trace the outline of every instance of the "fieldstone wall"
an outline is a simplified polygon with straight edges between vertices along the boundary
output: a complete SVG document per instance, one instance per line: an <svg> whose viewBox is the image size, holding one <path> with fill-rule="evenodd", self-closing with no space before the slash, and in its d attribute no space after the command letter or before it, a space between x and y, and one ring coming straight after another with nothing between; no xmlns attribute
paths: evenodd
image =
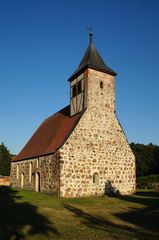
<svg viewBox="0 0 159 240"><path fill-rule="evenodd" d="M59 173L59 159L58 152L57 154L40 157L22 161L12 162L11 173L11 184L13 187L26 189L27 190L31 190L35 191L36 189L35 179L36 177L37 172L40 178L40 192L53 194L58 195L59 195L59 178L60 180ZM22 186L22 174L24 174L24 182L23 187ZM30 163L32 163L31 178L30 177L30 168ZM17 174L17 164L19 167L19 173L17 177Z"/></svg>
<svg viewBox="0 0 159 240"><path fill-rule="evenodd" d="M122 194L129 194L135 192L136 185L135 168L135 158L128 143L124 133L116 117L115 108L114 77L107 74L89 68L85 73L87 76L86 82L87 90L87 108L85 112L82 116L78 124L63 146L60 150L60 196L67 197L98 195L104 194L110 186L114 189L119 191ZM94 180L95 174L98 179Z"/></svg>

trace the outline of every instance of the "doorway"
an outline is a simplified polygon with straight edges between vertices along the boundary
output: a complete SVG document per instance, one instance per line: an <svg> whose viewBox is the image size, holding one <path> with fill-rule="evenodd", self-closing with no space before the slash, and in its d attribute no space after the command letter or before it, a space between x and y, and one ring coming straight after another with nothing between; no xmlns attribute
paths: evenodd
<svg viewBox="0 0 159 240"><path fill-rule="evenodd" d="M36 192L40 192L40 173L37 172L35 175L35 190Z"/></svg>
<svg viewBox="0 0 159 240"><path fill-rule="evenodd" d="M21 173L21 187L23 190L24 186L24 173Z"/></svg>

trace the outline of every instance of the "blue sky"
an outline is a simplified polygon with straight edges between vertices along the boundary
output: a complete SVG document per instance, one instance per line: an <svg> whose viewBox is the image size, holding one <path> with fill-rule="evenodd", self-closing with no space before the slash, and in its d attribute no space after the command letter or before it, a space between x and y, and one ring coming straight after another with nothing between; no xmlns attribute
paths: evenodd
<svg viewBox="0 0 159 240"><path fill-rule="evenodd" d="M153 0L79 0L18 0L0 0L0 142L4 142L12 153L18 153L44 119L69 103L69 84L67 80L77 67L88 45L89 41L87 27L92 27L94 34L93 40L96 47L105 61L112 69L118 73L116 80L116 96L117 114L125 132L129 142L150 143L159 144L159 78L158 74L159 66L159 0Z"/></svg>

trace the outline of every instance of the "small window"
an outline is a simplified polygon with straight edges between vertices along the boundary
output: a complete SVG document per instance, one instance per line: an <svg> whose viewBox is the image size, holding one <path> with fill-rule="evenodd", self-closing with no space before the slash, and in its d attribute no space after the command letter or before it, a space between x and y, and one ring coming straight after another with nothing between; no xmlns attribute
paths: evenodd
<svg viewBox="0 0 159 240"><path fill-rule="evenodd" d="M77 84L77 94L81 93L82 89L82 85L80 80Z"/></svg>
<svg viewBox="0 0 159 240"><path fill-rule="evenodd" d="M73 85L72 90L72 97L75 97L76 95L76 85L77 84Z"/></svg>
<svg viewBox="0 0 159 240"><path fill-rule="evenodd" d="M104 82L100 81L100 88L103 89L103 83Z"/></svg>
<svg viewBox="0 0 159 240"><path fill-rule="evenodd" d="M96 185L100 184L99 183L99 174L97 173L96 172L93 176L93 183Z"/></svg>
<svg viewBox="0 0 159 240"><path fill-rule="evenodd" d="M72 87L72 97L74 97L81 93L82 91L82 82L80 79L79 83L78 81L76 85L75 83Z"/></svg>

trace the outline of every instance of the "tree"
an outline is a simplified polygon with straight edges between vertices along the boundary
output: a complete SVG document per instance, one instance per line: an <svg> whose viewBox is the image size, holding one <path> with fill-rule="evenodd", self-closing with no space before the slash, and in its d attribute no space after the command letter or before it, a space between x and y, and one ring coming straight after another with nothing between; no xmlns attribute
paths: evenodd
<svg viewBox="0 0 159 240"><path fill-rule="evenodd" d="M9 151L6 146L2 143L0 146L0 174L5 176L9 176L10 174L11 160L11 156Z"/></svg>
<svg viewBox="0 0 159 240"><path fill-rule="evenodd" d="M136 158L136 171L137 177L142 176L146 176L152 174L159 174L159 146L153 145L152 143L148 144L149 145L131 143L130 145L134 154Z"/></svg>

